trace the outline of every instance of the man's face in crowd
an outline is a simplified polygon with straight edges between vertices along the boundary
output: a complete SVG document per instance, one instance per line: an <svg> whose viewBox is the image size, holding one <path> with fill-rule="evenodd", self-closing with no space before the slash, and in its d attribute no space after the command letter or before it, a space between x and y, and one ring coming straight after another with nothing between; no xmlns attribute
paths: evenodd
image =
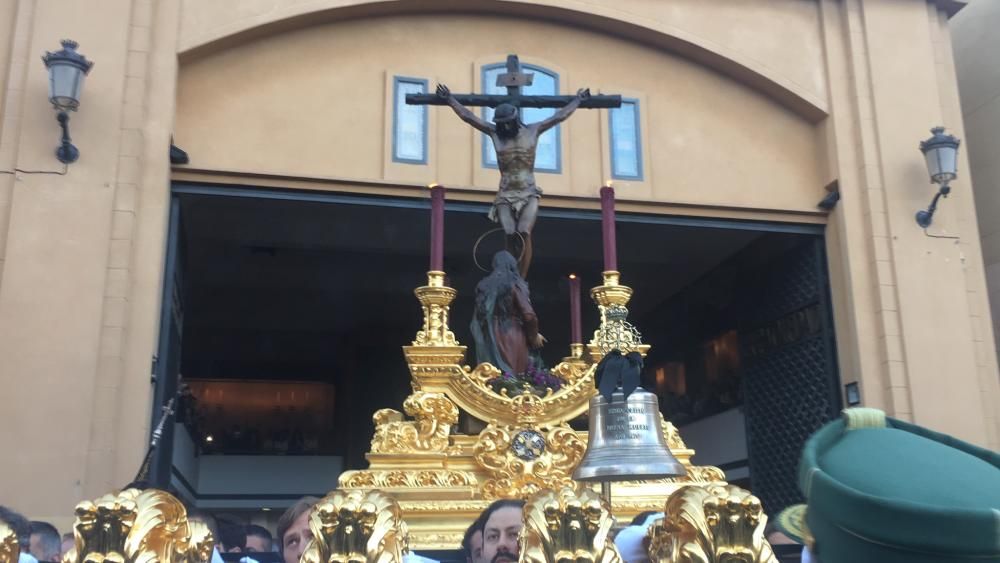
<svg viewBox="0 0 1000 563"><path fill-rule="evenodd" d="M516 563L518 559L519 548L518 543L518 537L523 525L522 520L522 509L515 507L505 507L495 511L484 524L483 541L483 563Z"/></svg>
<svg viewBox="0 0 1000 563"><path fill-rule="evenodd" d="M59 553L48 553L43 544L43 536L40 534L34 533L29 536L29 548L28 552L40 562L57 561L60 555Z"/></svg>
<svg viewBox="0 0 1000 563"><path fill-rule="evenodd" d="M271 543L268 539L260 536L248 534L246 544L246 550L248 553L253 552L270 552L272 548Z"/></svg>
<svg viewBox="0 0 1000 563"><path fill-rule="evenodd" d="M313 536L308 524L309 520L310 511L304 511L294 522L281 539L283 543L283 557L285 563L298 563L305 548Z"/></svg>
<svg viewBox="0 0 1000 563"><path fill-rule="evenodd" d="M483 538L483 531L478 531L473 533L469 540L471 552L471 559L468 559L469 563L483 563L483 549L484 545Z"/></svg>

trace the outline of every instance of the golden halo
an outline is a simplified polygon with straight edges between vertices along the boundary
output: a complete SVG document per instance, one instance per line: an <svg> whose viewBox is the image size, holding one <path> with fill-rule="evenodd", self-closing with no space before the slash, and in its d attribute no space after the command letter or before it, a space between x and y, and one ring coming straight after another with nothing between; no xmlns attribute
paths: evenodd
<svg viewBox="0 0 1000 563"><path fill-rule="evenodd" d="M478 249L482 241L489 235L499 231L503 231L503 227L498 227L486 232L477 239L473 249L473 259L476 266L483 272L489 272L491 271L481 265L477 258ZM519 231L514 233L520 238L522 246L521 253L516 262L520 263L525 251L525 240L523 235Z"/></svg>

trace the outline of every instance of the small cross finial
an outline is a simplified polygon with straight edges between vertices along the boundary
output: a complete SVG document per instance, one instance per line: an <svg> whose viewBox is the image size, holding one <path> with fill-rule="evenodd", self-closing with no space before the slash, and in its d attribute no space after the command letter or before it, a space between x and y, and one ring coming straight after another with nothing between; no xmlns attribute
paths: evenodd
<svg viewBox="0 0 1000 563"><path fill-rule="evenodd" d="M521 95L521 86L530 86L533 82L533 73L526 73L522 72L518 56L513 54L507 56L506 68L506 72L497 76L496 85L500 87L506 87L509 96L517 96Z"/></svg>

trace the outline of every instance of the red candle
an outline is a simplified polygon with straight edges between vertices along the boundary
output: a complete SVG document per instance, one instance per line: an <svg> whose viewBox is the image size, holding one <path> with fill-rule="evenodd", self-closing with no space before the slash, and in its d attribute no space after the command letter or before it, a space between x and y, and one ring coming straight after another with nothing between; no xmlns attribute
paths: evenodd
<svg viewBox="0 0 1000 563"><path fill-rule="evenodd" d="M617 271L616 233L615 232L615 210L614 206L615 202L614 190L610 183L600 189L602 217L603 250L604 262L604 271Z"/></svg>
<svg viewBox="0 0 1000 563"><path fill-rule="evenodd" d="M433 183L429 187L431 192L431 233L430 266L430 271L444 271L443 264L444 220L445 187Z"/></svg>
<svg viewBox="0 0 1000 563"><path fill-rule="evenodd" d="M581 311L580 290L580 282L578 277L574 274L570 274L569 279L571 327L571 343L576 344L582 342Z"/></svg>

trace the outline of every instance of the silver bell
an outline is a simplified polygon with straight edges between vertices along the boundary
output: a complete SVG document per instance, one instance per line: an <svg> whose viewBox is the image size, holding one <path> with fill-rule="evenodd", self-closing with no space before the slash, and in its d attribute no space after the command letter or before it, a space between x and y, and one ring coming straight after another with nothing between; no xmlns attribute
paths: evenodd
<svg viewBox="0 0 1000 563"><path fill-rule="evenodd" d="M610 403L600 393L590 400L589 434L587 452L572 476L576 481L597 481L601 482L645 480L686 475L686 469L672 454L663 436L657 397L638 386L626 399L620 387L614 391Z"/></svg>

